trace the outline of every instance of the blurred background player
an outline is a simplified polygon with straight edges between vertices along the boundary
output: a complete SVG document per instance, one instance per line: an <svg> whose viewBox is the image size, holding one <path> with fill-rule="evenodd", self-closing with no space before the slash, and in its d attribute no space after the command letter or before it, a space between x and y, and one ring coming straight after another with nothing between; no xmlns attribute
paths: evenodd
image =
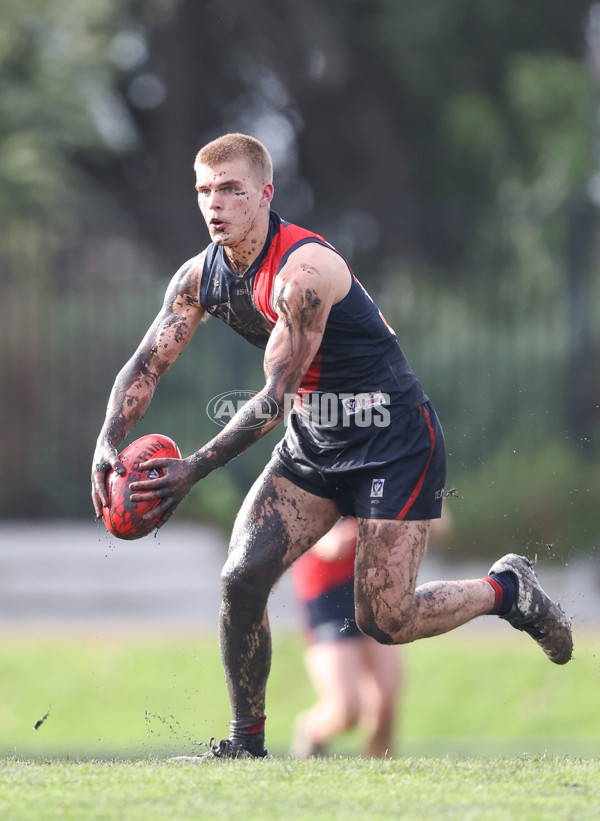
<svg viewBox="0 0 600 821"><path fill-rule="evenodd" d="M380 757L393 754L396 717L402 681L400 647L380 644L359 631L354 618L354 568L357 534L356 520L353 516L342 519L310 550L295 563L291 571L295 594L301 605L308 643L305 652L305 665L312 684L318 696L317 703L297 718L290 754L302 758L322 753L329 741L346 731L360 725L366 735L363 752L365 756Z"/></svg>

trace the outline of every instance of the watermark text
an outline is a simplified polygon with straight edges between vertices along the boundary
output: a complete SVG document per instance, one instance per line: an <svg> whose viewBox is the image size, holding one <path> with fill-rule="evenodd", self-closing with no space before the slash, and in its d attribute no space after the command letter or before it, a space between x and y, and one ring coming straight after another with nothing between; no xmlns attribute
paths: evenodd
<svg viewBox="0 0 600 821"><path fill-rule="evenodd" d="M379 391L354 393L340 393L316 392L284 395L283 408L284 421L286 425L291 412L297 413L309 424L322 427L357 427L364 428L372 426L379 428L386 427L390 425L389 395ZM212 421L221 427L225 427L250 401L258 397L251 415L247 414L241 428L258 428L277 416L281 408L275 400L264 394L249 390L231 390L219 394L211 399L207 405L207 414Z"/></svg>

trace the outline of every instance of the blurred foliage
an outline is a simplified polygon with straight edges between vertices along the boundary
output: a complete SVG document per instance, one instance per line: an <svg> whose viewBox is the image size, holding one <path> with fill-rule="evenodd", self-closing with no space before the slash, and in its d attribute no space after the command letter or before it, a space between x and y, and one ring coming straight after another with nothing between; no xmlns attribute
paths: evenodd
<svg viewBox="0 0 600 821"><path fill-rule="evenodd" d="M515 421L515 428L488 457L480 458L474 471L459 462L452 472L457 488L457 497L449 498L447 503L453 518L454 531L449 543L455 553L466 555L472 554L499 555L508 551L519 552L567 564L574 552L598 544L597 501L600 490L600 471L582 455L581 444L554 436L543 424L540 429L538 414L528 412Z"/></svg>
<svg viewBox="0 0 600 821"><path fill-rule="evenodd" d="M194 202L191 165L200 144L226 130L247 130L266 142L276 160L276 210L325 234L351 261L358 275L382 305L443 420L449 450L451 482L481 491L466 494L457 516L457 538L467 551L498 512L484 497L493 472L495 506L506 506L523 476L523 510L561 510L561 533L576 546L592 540L588 507L561 505L552 494L563 494L577 471L592 492L597 483L593 470L600 405L596 187L600 4L557 0L430 0L426 3L368 0L231 0L226 5L209 0L5 0L0 15L0 427L8 434L0 456L0 516L91 515L87 486L88 465L112 380L157 311L169 275L207 241ZM222 390L260 388L261 354L210 321L162 384L137 434L161 429L189 453L216 432L205 411L208 400ZM194 489L181 513L227 524L277 438L276 434ZM543 454L553 453L565 483L557 489ZM529 455L512 468L503 459L512 449ZM531 455L531 429L539 432L534 449L540 460ZM529 493L535 484L547 506ZM525 515L516 532L529 528Z"/></svg>

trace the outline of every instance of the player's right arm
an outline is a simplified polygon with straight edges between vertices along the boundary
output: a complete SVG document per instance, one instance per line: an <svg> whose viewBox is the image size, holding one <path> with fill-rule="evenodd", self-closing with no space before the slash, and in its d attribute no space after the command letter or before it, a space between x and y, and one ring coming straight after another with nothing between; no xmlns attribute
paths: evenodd
<svg viewBox="0 0 600 821"><path fill-rule="evenodd" d="M143 416L153 396L160 377L167 371L190 341L205 313L199 300L200 284L205 256L205 251L183 265L170 282L161 309L135 352L117 375L108 402L105 420L98 438L92 466L92 499L97 517L102 516L102 508L108 504L108 500L105 483L107 474L111 468L122 474L125 470L118 458L118 447L132 428Z"/></svg>

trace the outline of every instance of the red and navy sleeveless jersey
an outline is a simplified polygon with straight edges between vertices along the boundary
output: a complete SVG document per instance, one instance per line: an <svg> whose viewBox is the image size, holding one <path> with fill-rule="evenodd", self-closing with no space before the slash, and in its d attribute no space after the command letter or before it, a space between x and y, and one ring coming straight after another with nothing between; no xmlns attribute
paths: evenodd
<svg viewBox="0 0 600 821"><path fill-rule="evenodd" d="M371 392L386 392L395 406L415 407L427 399L420 384L410 367L394 333L365 289L353 274L349 293L331 308L320 347L303 380L299 393L321 392L339 394L365 394ZM227 263L222 247L211 244L207 250L200 292L200 304L211 314L221 319L251 343L264 349L278 317L271 302L275 278L293 252L305 243L319 243L337 252L324 238L317 234L281 219L275 212L271 212L268 236L262 252L242 276L234 274Z"/></svg>

